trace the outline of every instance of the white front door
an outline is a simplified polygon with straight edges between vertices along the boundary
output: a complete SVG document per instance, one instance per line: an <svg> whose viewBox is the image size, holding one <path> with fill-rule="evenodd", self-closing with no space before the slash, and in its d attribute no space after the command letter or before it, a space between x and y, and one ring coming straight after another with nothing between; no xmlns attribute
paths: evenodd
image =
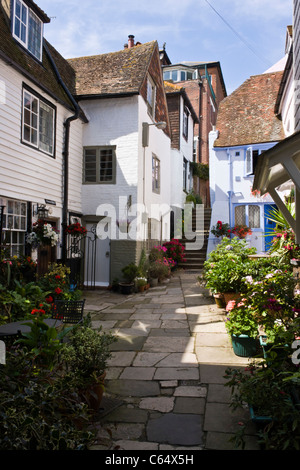
<svg viewBox="0 0 300 470"><path fill-rule="evenodd" d="M107 287L110 283L110 239L106 238L102 240L97 237L96 232L97 223L87 223L86 226L87 230L87 234L85 242L85 270L84 285L88 287Z"/></svg>

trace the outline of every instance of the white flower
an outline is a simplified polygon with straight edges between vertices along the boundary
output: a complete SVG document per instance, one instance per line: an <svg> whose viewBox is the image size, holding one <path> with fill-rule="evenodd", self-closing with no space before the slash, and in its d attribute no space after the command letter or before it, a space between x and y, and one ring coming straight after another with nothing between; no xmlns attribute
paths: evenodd
<svg viewBox="0 0 300 470"><path fill-rule="evenodd" d="M251 275L247 275L249 276L246 276L245 280L249 283L252 284L253 283L253 279Z"/></svg>

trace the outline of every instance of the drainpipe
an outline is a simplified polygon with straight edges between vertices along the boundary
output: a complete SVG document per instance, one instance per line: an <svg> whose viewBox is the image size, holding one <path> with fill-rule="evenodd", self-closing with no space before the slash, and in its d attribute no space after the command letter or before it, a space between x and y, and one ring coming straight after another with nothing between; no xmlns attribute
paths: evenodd
<svg viewBox="0 0 300 470"><path fill-rule="evenodd" d="M66 261L66 240L65 227L67 226L68 208L69 179L69 148L70 130L70 126L71 122L78 119L80 111L80 108L67 87L63 81L61 76L55 63L52 57L46 42L44 42L44 47L46 51L52 66L56 74L58 81L66 93L73 105L75 110L74 114L66 119L64 123L65 133L64 147L63 151L64 173L64 184L63 199L62 226L62 240L61 245L62 263L64 264Z"/></svg>
<svg viewBox="0 0 300 470"><path fill-rule="evenodd" d="M199 80L199 115L198 134L198 160L200 164L201 162L202 155L201 146L201 136L202 138L201 129L201 125L202 119L201 112L202 94L202 87L203 83L202 80Z"/></svg>
<svg viewBox="0 0 300 470"><path fill-rule="evenodd" d="M230 227L232 224L232 198L233 190L232 171L232 157L230 152L228 148L227 150L228 161L229 167L229 191L227 192L228 196L229 204L229 221Z"/></svg>

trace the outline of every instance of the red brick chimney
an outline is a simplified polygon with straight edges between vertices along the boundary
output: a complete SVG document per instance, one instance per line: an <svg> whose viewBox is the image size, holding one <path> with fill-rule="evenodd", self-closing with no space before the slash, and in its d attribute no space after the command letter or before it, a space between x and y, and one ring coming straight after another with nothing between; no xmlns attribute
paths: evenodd
<svg viewBox="0 0 300 470"><path fill-rule="evenodd" d="M135 46L134 41L134 35L129 35L128 38L128 48L131 48Z"/></svg>

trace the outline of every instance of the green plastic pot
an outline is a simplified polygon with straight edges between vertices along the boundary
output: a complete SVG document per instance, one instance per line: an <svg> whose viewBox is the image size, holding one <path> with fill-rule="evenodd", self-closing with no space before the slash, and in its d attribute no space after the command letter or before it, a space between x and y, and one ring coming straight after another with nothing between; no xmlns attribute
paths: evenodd
<svg viewBox="0 0 300 470"><path fill-rule="evenodd" d="M251 357L255 355L256 355L257 349L257 343L255 338L250 337L247 335L240 335L238 336L233 334L231 338L232 340L232 344L234 353L238 356L243 357Z"/></svg>

